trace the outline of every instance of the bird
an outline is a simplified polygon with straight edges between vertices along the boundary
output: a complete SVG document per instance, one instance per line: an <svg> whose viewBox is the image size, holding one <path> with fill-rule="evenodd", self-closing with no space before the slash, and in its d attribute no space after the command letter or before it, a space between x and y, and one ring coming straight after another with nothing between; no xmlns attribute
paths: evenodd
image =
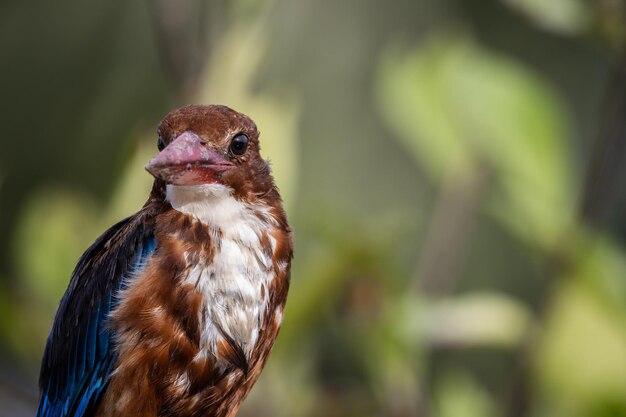
<svg viewBox="0 0 626 417"><path fill-rule="evenodd" d="M280 328L288 290L293 253L292 234L279 192L271 174L269 163L260 156L259 131L251 118L226 106L193 104L172 111L161 122L157 130L157 153L145 168L155 179L147 201L137 213L110 227L87 249L77 263L55 316L43 355L39 381L40 394L37 417L103 417L126 416L155 417L233 417L262 371Z"/></svg>

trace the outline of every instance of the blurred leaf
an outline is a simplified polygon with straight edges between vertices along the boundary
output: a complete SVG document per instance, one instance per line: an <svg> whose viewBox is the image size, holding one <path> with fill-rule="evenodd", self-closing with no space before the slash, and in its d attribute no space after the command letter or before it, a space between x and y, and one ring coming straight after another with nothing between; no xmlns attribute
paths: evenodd
<svg viewBox="0 0 626 417"><path fill-rule="evenodd" d="M493 169L497 187L488 200L488 209L517 235L543 247L551 247L569 226L574 208L574 179L569 163L563 106L551 88L519 63L489 52L462 36L448 35L433 38L413 53L402 52L399 48L390 48L383 59L378 85L381 111L404 144L435 179L440 180L448 170L485 163Z"/></svg>
<svg viewBox="0 0 626 417"><path fill-rule="evenodd" d="M69 281L70 276L79 257L95 238L98 232L94 229L96 210L94 202L67 190L47 189L36 194L26 205L17 229L15 253L19 270L27 287L36 297L37 302L45 304L53 311L61 297Z"/></svg>
<svg viewBox="0 0 626 417"><path fill-rule="evenodd" d="M298 263L294 272L294 276L298 276L298 281L293 282L287 306L281 339L288 345L294 343L292 339L300 337L305 329L303 326L309 325L313 322L321 319L320 310L330 307L338 296L340 288L350 276L346 271L349 264L345 259L346 252L338 252L335 247L324 245L315 245L308 248L308 256Z"/></svg>
<svg viewBox="0 0 626 417"><path fill-rule="evenodd" d="M486 390L481 387L479 382L470 377L469 375L458 370L448 370L443 373L439 382L436 384L434 402L437 417L487 417L495 415L495 411L493 401L489 396Z"/></svg>
<svg viewBox="0 0 626 417"><path fill-rule="evenodd" d="M72 272L80 256L100 232L97 228L97 211L94 202L83 196L64 189L47 188L36 193L25 205L17 226L13 248L18 274L21 279L19 288L11 292L11 303L6 305L14 312L2 316L11 321L2 338L13 350L14 357L22 359L33 367L32 372L36 372L40 358L55 310L68 284Z"/></svg>
<svg viewBox="0 0 626 417"><path fill-rule="evenodd" d="M443 39L434 39L414 53L405 53L397 46L389 49L383 59L378 85L381 111L391 126L396 130L403 145L407 147L431 176L438 178L442 176L449 166L472 160L468 144L464 142L458 123L451 123L455 117L449 104L446 92L449 88L448 82L453 75L455 63L451 60L455 57L449 52L450 42Z"/></svg>
<svg viewBox="0 0 626 417"><path fill-rule="evenodd" d="M626 405L624 394L626 387L626 332L622 318L614 316L604 303L578 282L570 281L562 287L552 308L542 342L538 347L536 369L546 393L556 401L556 406L563 411L563 415L592 415L589 411L608 401L613 404L621 404L622 410Z"/></svg>
<svg viewBox="0 0 626 417"><path fill-rule="evenodd" d="M589 26L590 22L591 11L588 2L581 0L502 0L509 6L525 15L535 24L540 27L554 32L566 34L575 34L581 32Z"/></svg>
<svg viewBox="0 0 626 417"><path fill-rule="evenodd" d="M400 318L400 328L404 329L404 339L416 341L426 339L428 345L440 345L459 348L481 346L513 347L519 344L530 321L530 313L524 305L503 294L482 292L476 292L453 297L447 297L440 300L417 303L413 297L407 297L400 312L395 316Z"/></svg>
<svg viewBox="0 0 626 417"><path fill-rule="evenodd" d="M420 298L402 295L387 298L383 313L379 319L367 324L370 330L369 334L355 342L365 354L365 362L369 376L369 383L378 402L387 410L387 415L414 415L418 412L422 394L420 384L420 379L424 366L424 355L426 348L421 330L414 324L420 321L422 302Z"/></svg>
<svg viewBox="0 0 626 417"><path fill-rule="evenodd" d="M622 319L626 321L626 257L624 252L617 243L605 237L581 234L582 236L574 254L575 264L573 268L576 276L581 278L591 293L595 294L607 308L611 310L613 315L621 315Z"/></svg>

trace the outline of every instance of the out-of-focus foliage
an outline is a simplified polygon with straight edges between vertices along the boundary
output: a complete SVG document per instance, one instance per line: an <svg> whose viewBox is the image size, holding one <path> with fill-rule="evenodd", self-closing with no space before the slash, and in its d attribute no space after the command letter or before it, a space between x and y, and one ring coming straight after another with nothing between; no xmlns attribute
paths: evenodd
<svg viewBox="0 0 626 417"><path fill-rule="evenodd" d="M548 317L543 339L537 348L536 366L545 392L552 395L564 415L622 415L626 410L622 392L626 386L626 310L625 295L626 259L623 251L619 251L613 242L602 241L586 244L578 254L573 270L564 278L568 280L560 284Z"/></svg>
<svg viewBox="0 0 626 417"><path fill-rule="evenodd" d="M509 5L524 14L541 28L567 34L578 33L586 29L590 22L591 14L588 2L581 0L554 0L550 1L532 0L503 0Z"/></svg>
<svg viewBox="0 0 626 417"><path fill-rule="evenodd" d="M436 415L443 417L491 417L495 415L495 406L489 396L480 385L478 381L474 380L468 375L459 371L443 371L441 380L436 387L437 397L434 399Z"/></svg>
<svg viewBox="0 0 626 417"><path fill-rule="evenodd" d="M609 87L613 54L625 27L616 2L509 0L396 0L382 4L373 0L240 0L215 2L162 0L147 3L101 2L67 14L68 2L31 10L24 2L10 1L0 7L0 51L9 61L0 71L6 95L1 103L6 131L0 163L0 224L8 251L0 267L0 414L31 415L36 399L36 375L50 322L79 254L110 225L140 208L148 194L152 180L143 167L156 151L154 129L167 110L189 102L224 103L252 116L262 133L262 154L270 159L294 229L296 248L290 293L282 332L264 373L240 412L240 416L412 416L473 417L518 416L583 417L626 416L626 238L618 227L586 221L580 211L593 150L601 145L602 96L621 93ZM615 206L626 207L615 189Z"/></svg>
<svg viewBox="0 0 626 417"><path fill-rule="evenodd" d="M567 257L567 271L550 271L564 276L546 278L567 280L558 286L548 314L546 332L539 345L532 348L538 352L535 372L544 387L556 397L554 412L560 415L592 415L605 405L623 410L626 404L620 394L626 386L626 360L624 322L624 251L610 242L588 242L592 237L574 224L577 208L576 191L582 186L571 168L571 135L567 130L566 110L552 88L518 62L481 49L467 34L453 33L428 39L413 53L402 52L397 46L384 56L379 84L380 108L392 127L397 131L402 142L432 178L445 186L449 182L460 182L486 172L490 183L483 202L483 209L494 216L516 238L524 241L529 250L549 260L552 256ZM489 311L489 306L497 307L485 299L463 304L450 297L446 302L456 304L447 315L420 313L441 339L450 338L449 343L472 346L475 342L487 344L494 336L493 329L518 335L516 343L521 343L524 326L530 329L541 325L504 309ZM503 321L490 329L489 316ZM473 330L472 322L481 323Z"/></svg>
<svg viewBox="0 0 626 417"><path fill-rule="evenodd" d="M481 49L466 35L456 34L430 39L413 54L402 54L393 50L384 58L381 79L381 110L420 163L436 179L474 175L479 165L484 165L497 184L486 202L488 209L521 238L549 249L568 227L575 208L574 190L579 184L570 167L571 159L566 140L564 110L549 87L520 64Z"/></svg>

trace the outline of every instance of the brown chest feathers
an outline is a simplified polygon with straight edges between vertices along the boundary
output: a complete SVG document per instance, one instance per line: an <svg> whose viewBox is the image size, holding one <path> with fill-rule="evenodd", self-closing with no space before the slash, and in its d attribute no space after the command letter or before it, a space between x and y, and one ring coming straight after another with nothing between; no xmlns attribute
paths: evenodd
<svg viewBox="0 0 626 417"><path fill-rule="evenodd" d="M172 201L174 208L156 218L157 250L143 269L130 278L128 287L120 293L118 306L111 315L110 323L116 335L117 362L98 416L181 416L230 417L235 415L241 403L259 376L279 330L288 287L291 252L290 232L281 227L281 222L274 218L271 208L234 207L232 201L227 201L228 207L214 206L204 208L187 205L178 206Z"/></svg>

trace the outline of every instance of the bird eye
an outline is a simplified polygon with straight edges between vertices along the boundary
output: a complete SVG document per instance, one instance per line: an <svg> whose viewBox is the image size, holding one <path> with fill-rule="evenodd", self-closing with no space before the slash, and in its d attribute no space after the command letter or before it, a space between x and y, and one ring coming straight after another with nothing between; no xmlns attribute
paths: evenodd
<svg viewBox="0 0 626 417"><path fill-rule="evenodd" d="M246 152L249 140L245 134L238 134L233 138L231 142L230 147L231 152L235 155L242 155Z"/></svg>
<svg viewBox="0 0 626 417"><path fill-rule="evenodd" d="M158 137L157 146L158 150L161 151L165 148L165 143L163 138L160 134Z"/></svg>

